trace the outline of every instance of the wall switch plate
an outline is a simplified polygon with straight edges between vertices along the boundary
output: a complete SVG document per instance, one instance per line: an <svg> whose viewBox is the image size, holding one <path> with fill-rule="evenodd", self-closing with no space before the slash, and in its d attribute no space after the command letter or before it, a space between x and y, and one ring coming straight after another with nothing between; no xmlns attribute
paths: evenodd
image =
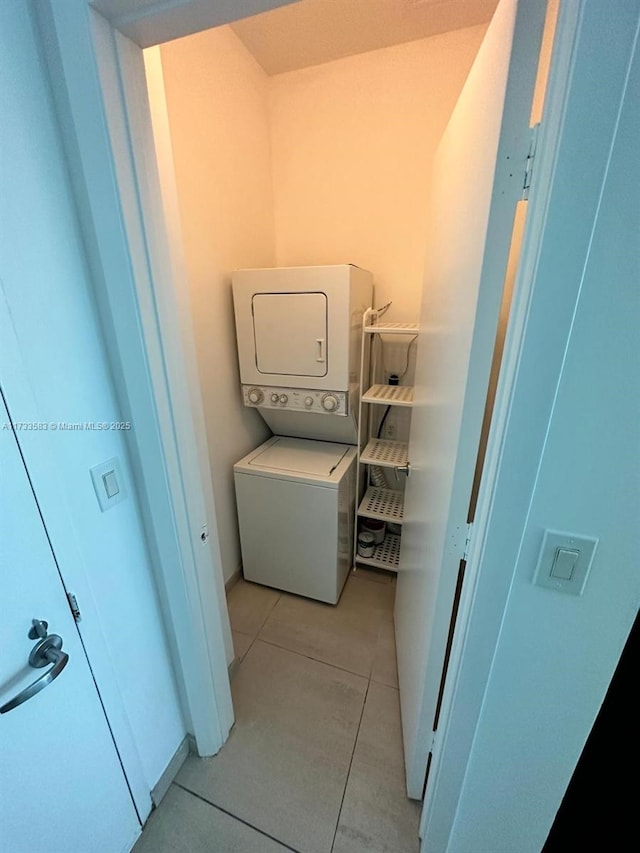
<svg viewBox="0 0 640 853"><path fill-rule="evenodd" d="M571 533L546 529L545 531L534 576L534 584L561 592L577 595L582 595L598 542L597 538L583 536Z"/></svg>
<svg viewBox="0 0 640 853"><path fill-rule="evenodd" d="M95 492L102 512L123 501L127 495L124 477L119 459L114 457L91 468L90 472Z"/></svg>

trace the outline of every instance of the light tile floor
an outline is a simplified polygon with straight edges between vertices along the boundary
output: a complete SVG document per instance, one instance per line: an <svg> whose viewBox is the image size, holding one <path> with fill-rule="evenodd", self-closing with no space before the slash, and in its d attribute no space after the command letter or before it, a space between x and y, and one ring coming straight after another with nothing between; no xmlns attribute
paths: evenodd
<svg viewBox="0 0 640 853"><path fill-rule="evenodd" d="M161 804L151 816L133 853L215 853L289 850L312 853L418 853L419 804L406 798L393 623L395 577L361 569L350 576L336 608L241 581L229 592L228 603L237 660L232 685L236 722L226 745L214 759L188 758Z"/></svg>

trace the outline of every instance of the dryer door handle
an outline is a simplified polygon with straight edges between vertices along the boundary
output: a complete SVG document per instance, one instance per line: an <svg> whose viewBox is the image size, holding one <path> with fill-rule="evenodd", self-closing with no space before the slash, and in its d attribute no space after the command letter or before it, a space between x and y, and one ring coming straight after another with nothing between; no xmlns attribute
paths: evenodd
<svg viewBox="0 0 640 853"><path fill-rule="evenodd" d="M324 363L326 359L325 354L325 338L317 338L316 341L317 353L316 358L316 362Z"/></svg>

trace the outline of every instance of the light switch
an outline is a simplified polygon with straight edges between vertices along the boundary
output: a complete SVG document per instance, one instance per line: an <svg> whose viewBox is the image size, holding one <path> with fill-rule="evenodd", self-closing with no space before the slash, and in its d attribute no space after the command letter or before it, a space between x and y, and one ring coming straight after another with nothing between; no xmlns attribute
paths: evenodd
<svg viewBox="0 0 640 853"><path fill-rule="evenodd" d="M572 533L545 529L533 580L535 584L549 589L574 595L581 595L583 591L592 563L598 540L595 538Z"/></svg>
<svg viewBox="0 0 640 853"><path fill-rule="evenodd" d="M578 560L580 555L580 551L562 548L557 548L555 557L551 571L551 576L563 580L571 580Z"/></svg>
<svg viewBox="0 0 640 853"><path fill-rule="evenodd" d="M116 474L114 470L112 470L102 475L105 491L108 499L115 497L120 491Z"/></svg>
<svg viewBox="0 0 640 853"><path fill-rule="evenodd" d="M91 468L90 473L93 485L100 509L104 512L122 501L127 497L127 493L123 471L119 459L114 457Z"/></svg>

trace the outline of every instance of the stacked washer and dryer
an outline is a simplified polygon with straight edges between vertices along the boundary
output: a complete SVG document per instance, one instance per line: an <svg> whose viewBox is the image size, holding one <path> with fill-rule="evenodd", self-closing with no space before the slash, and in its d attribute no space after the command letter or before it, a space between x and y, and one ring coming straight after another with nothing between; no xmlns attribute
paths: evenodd
<svg viewBox="0 0 640 853"><path fill-rule="evenodd" d="M351 566L355 516L358 396L360 387L362 316L372 303L373 286L371 273L352 265L321 266L241 270L233 274L232 281L243 404L257 409L275 435L235 464L234 471L244 576L248 580L329 603L337 603Z"/></svg>

